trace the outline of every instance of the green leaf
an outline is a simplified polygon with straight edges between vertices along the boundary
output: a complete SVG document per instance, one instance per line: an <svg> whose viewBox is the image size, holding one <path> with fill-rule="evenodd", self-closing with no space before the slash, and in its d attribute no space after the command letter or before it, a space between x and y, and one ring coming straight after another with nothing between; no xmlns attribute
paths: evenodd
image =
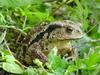
<svg viewBox="0 0 100 75"><path fill-rule="evenodd" d="M63 59L62 60L60 56L57 56L57 48L56 47L52 49L48 56L48 61L49 59L50 65L51 65L53 69L66 68L67 65L65 61Z"/></svg>
<svg viewBox="0 0 100 75"><path fill-rule="evenodd" d="M99 23L97 32L100 34L100 25Z"/></svg>
<svg viewBox="0 0 100 75"><path fill-rule="evenodd" d="M33 0L0 0L0 6L12 7L15 8L13 7L18 7L25 6L29 4L33 4L32 3Z"/></svg>
<svg viewBox="0 0 100 75"><path fill-rule="evenodd" d="M41 4L43 0L33 0L33 4L39 4L40 5Z"/></svg>
<svg viewBox="0 0 100 75"><path fill-rule="evenodd" d="M83 20L83 29L86 30L87 30L89 26L88 21L89 20Z"/></svg>
<svg viewBox="0 0 100 75"><path fill-rule="evenodd" d="M37 75L37 70L30 66L31 67L28 67L22 75Z"/></svg>
<svg viewBox="0 0 100 75"><path fill-rule="evenodd" d="M8 50L2 50L0 51L2 58L6 59L5 58L6 55L10 55L10 54Z"/></svg>
<svg viewBox="0 0 100 75"><path fill-rule="evenodd" d="M57 51L58 51L57 47L54 47L50 52L48 56L52 57L50 56L55 55L53 56L57 55Z"/></svg>
<svg viewBox="0 0 100 75"><path fill-rule="evenodd" d="M3 15L0 11L0 24L6 23L5 16L6 15Z"/></svg>
<svg viewBox="0 0 100 75"><path fill-rule="evenodd" d="M43 67L42 63L43 64L39 59L36 59L32 61L34 62L34 63L40 67Z"/></svg>
<svg viewBox="0 0 100 75"><path fill-rule="evenodd" d="M6 62L14 62L15 60L15 58L13 56L9 55L5 55L4 59L6 59Z"/></svg>
<svg viewBox="0 0 100 75"><path fill-rule="evenodd" d="M3 69L8 72L18 74L22 74L23 73L23 69L17 64L14 62L9 62L11 63L7 62L3 62Z"/></svg>
<svg viewBox="0 0 100 75"><path fill-rule="evenodd" d="M75 66L71 65L70 64L65 73L65 75L67 75L69 73L76 71L76 70Z"/></svg>
<svg viewBox="0 0 100 75"><path fill-rule="evenodd" d="M100 50L95 50L94 52L90 54L87 58L83 59L83 61L86 65L87 66L86 69L91 70L95 69L98 64L99 62L100 64L99 58L100 60L100 52L99 54Z"/></svg>
<svg viewBox="0 0 100 75"><path fill-rule="evenodd" d="M47 70L43 68L38 68L38 71L39 75L48 75Z"/></svg>
<svg viewBox="0 0 100 75"><path fill-rule="evenodd" d="M33 12L33 13L36 17L40 19L40 21L48 20L49 14L48 12L42 12L36 11L38 12Z"/></svg>

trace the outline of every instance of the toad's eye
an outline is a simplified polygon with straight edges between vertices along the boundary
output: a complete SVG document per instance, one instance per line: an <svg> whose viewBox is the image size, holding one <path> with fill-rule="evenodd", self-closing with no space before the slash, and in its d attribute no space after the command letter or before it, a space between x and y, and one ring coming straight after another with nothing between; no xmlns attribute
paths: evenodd
<svg viewBox="0 0 100 75"><path fill-rule="evenodd" d="M68 33L72 33L73 29L74 28L68 27L66 29L67 34Z"/></svg>

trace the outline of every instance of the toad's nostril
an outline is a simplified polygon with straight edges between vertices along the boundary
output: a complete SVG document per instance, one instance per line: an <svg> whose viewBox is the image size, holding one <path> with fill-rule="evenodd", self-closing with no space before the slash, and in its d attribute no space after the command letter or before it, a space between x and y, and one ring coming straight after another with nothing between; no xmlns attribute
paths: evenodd
<svg viewBox="0 0 100 75"><path fill-rule="evenodd" d="M81 33L79 32L81 31L77 30L78 33Z"/></svg>

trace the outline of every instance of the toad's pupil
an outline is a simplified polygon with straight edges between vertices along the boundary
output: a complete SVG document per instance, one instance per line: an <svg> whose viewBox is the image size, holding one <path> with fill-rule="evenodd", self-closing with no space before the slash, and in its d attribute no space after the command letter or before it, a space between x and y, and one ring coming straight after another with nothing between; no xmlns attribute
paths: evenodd
<svg viewBox="0 0 100 75"><path fill-rule="evenodd" d="M71 33L72 33L73 29L68 27L66 28L66 32Z"/></svg>

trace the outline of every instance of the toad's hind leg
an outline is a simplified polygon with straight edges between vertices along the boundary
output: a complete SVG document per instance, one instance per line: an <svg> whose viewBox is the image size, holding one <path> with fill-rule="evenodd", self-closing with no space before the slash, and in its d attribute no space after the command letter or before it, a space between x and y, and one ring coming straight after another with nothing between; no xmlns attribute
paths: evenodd
<svg viewBox="0 0 100 75"><path fill-rule="evenodd" d="M42 62L44 63L47 62L47 57L43 54L45 53L42 53L40 45L37 43L35 43L31 45L26 53L25 58L25 62L28 64L32 64L32 61L37 58L38 59Z"/></svg>

